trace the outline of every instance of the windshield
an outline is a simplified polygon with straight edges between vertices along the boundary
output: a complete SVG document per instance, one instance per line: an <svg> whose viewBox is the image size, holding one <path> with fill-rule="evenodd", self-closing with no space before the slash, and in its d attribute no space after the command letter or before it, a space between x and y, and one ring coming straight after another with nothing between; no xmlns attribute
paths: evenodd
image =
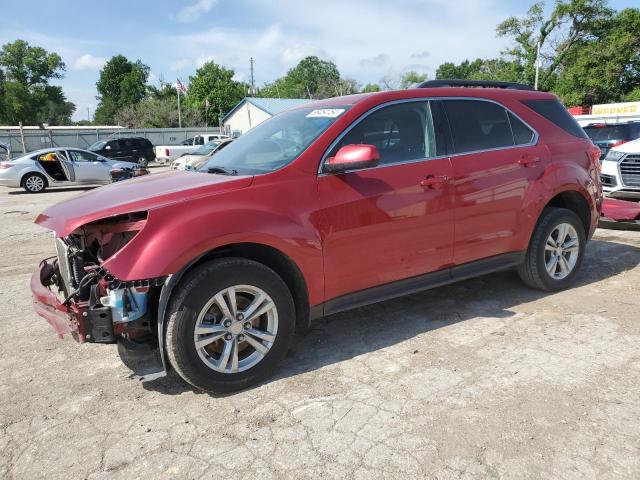
<svg viewBox="0 0 640 480"><path fill-rule="evenodd" d="M621 140L627 139L629 132L628 125L616 125L604 126L594 125L584 127L585 131L592 141Z"/></svg>
<svg viewBox="0 0 640 480"><path fill-rule="evenodd" d="M92 151L97 151L101 150L105 147L107 142L105 141L98 141L89 147L89 150Z"/></svg>
<svg viewBox="0 0 640 480"><path fill-rule="evenodd" d="M211 153L220 143L220 141L213 141L199 147L191 153L193 154L191 155L207 155Z"/></svg>
<svg viewBox="0 0 640 480"><path fill-rule="evenodd" d="M255 127L214 155L199 171L206 172L215 167L221 167L230 171L234 171L241 175L247 175L267 173L281 168L294 160L322 133L346 111L347 107L338 107L321 109L305 108L292 110L279 114Z"/></svg>

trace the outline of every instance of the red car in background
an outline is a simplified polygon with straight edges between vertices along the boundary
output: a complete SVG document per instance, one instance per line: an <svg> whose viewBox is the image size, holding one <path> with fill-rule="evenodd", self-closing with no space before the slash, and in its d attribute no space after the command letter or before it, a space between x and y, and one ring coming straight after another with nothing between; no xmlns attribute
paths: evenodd
<svg viewBox="0 0 640 480"><path fill-rule="evenodd" d="M287 351L296 328L306 328L313 318L499 270L516 267L526 285L549 291L567 288L574 282L589 238L597 225L602 200L599 173L599 152L555 96L515 84L470 85L453 82L429 82L415 89L331 98L284 112L252 129L214 157L198 173L174 171L147 176L93 190L47 209L35 222L55 232L58 259L43 261L31 279L35 308L61 334L70 333L80 342L119 343L126 352L143 346L158 350L163 363L197 388L219 392L243 388L267 377Z"/></svg>

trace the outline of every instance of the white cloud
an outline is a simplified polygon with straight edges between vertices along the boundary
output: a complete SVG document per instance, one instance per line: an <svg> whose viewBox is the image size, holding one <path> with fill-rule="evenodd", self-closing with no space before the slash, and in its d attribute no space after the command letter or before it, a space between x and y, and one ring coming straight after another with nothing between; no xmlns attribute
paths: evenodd
<svg viewBox="0 0 640 480"><path fill-rule="evenodd" d="M430 55L429 51L425 50L424 51L413 53L411 56L411 58L421 59L426 58Z"/></svg>
<svg viewBox="0 0 640 480"><path fill-rule="evenodd" d="M381 53L373 57L360 60L359 64L363 67L378 67L386 65L390 59L389 55Z"/></svg>
<svg viewBox="0 0 640 480"><path fill-rule="evenodd" d="M180 10L176 17L178 21L185 23L192 22L200 18L204 14L210 11L218 2L218 0L200 0L195 3L191 5L185 7Z"/></svg>
<svg viewBox="0 0 640 480"><path fill-rule="evenodd" d="M73 65L74 70L99 70L103 67L106 62L106 59L102 57L97 57L90 54L84 54L74 60Z"/></svg>
<svg viewBox="0 0 640 480"><path fill-rule="evenodd" d="M193 66L193 61L188 59L180 59L178 60L173 62L169 67L171 71L176 71L183 70L189 67Z"/></svg>

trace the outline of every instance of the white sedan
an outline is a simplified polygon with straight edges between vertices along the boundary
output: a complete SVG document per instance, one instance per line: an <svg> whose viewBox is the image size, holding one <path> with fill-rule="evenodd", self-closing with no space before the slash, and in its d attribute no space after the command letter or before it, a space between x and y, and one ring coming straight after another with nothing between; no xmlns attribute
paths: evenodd
<svg viewBox="0 0 640 480"><path fill-rule="evenodd" d="M106 184L111 182L110 170L114 167L120 167L137 168L137 164L129 162L116 161L85 150L73 148L54 148L35 151L18 158L7 161L0 162L0 186L23 188L30 193L39 193L49 187Z"/></svg>

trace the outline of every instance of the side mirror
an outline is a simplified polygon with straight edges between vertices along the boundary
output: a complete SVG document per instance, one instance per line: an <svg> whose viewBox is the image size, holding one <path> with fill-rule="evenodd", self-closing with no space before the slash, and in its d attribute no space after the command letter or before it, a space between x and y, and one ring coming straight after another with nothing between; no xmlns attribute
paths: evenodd
<svg viewBox="0 0 640 480"><path fill-rule="evenodd" d="M365 144L356 144L352 145L346 145L339 149L335 156L327 159L324 165L324 171L328 173L342 173L347 171L374 167L378 165L380 160L380 155L377 146Z"/></svg>

